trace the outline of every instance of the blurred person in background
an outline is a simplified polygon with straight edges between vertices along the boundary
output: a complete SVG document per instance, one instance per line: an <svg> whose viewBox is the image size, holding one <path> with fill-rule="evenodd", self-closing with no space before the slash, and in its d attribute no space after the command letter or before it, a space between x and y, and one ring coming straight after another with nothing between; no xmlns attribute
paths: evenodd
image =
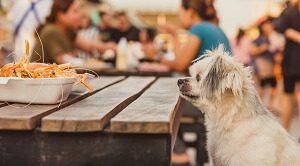
<svg viewBox="0 0 300 166"><path fill-rule="evenodd" d="M98 64L102 64L97 62L97 59L101 59L104 58L100 55L102 55L108 50L112 51L114 52L116 48L116 43L111 41L104 42L101 39L98 27L93 24L91 18L83 13L81 15L81 20L80 29L77 33L77 36L75 41L77 46L78 50L76 54L79 58L87 63L92 61L95 65ZM86 48L83 47L85 46Z"/></svg>
<svg viewBox="0 0 300 166"><path fill-rule="evenodd" d="M235 38L232 40L231 44L234 57L240 62L247 66L249 66L251 63L251 58L250 49L252 45L252 43L250 39L248 38L244 29L239 29L237 34Z"/></svg>
<svg viewBox="0 0 300 166"><path fill-rule="evenodd" d="M207 12L207 14L208 12L210 16L211 14L211 18L207 19L209 20L206 20L218 26L220 21L216 10L215 7L212 7L208 9ZM213 5L215 1L216 0L205 0L206 6L213 6Z"/></svg>
<svg viewBox="0 0 300 166"><path fill-rule="evenodd" d="M2 47L0 47L0 68L4 65L5 61L4 60L4 53L2 49Z"/></svg>
<svg viewBox="0 0 300 166"><path fill-rule="evenodd" d="M99 33L99 29L92 25L91 19L86 15L82 14L81 20L80 29L77 34L77 38L81 38L79 39L84 40L87 42L97 42L100 40ZM99 53L96 49L91 52L83 51L84 50L80 50L76 53L78 53L78 57L84 60L86 60L93 57L100 57Z"/></svg>
<svg viewBox="0 0 300 166"><path fill-rule="evenodd" d="M164 58L161 59L161 63L169 66L172 70L183 73L186 72L192 61L197 58L204 54L206 50L211 50L218 47L221 44L223 44L226 51L231 53L231 49L229 41L222 29L209 21L213 19L216 16L214 12L214 8L213 4L206 3L206 0L182 0L181 6L179 10L179 19L181 23L183 28L188 30L189 32L187 39L185 43L181 43L179 38L178 31L174 26L170 25L166 25L162 27L165 31L172 35L174 40L174 50L176 57L174 60L168 60Z"/></svg>
<svg viewBox="0 0 300 166"><path fill-rule="evenodd" d="M82 14L81 19L80 30L78 32L78 36L79 36L87 40L96 41L100 40L99 31L97 27L93 25L91 19L88 15Z"/></svg>
<svg viewBox="0 0 300 166"><path fill-rule="evenodd" d="M37 41L32 54L31 59L33 61L49 63L56 63L60 64L64 62L63 58L64 54L70 54L74 50L75 46L74 42L76 37L76 30L78 30L80 25L80 19L81 15L79 13L80 8L79 3L72 0L67 0L63 1L55 0L52 6L50 15L46 18L46 22L38 28L38 32L41 38L42 43L44 48L43 49L37 38ZM44 57L41 57L43 52L44 50Z"/></svg>
<svg viewBox="0 0 300 166"><path fill-rule="evenodd" d="M109 41L115 42L117 43L121 37L120 31L116 28L112 26L113 18L111 14L107 12L101 11L99 12L100 20L98 26L98 27L100 31L101 40L105 42L111 42Z"/></svg>
<svg viewBox="0 0 300 166"><path fill-rule="evenodd" d="M37 37L37 41L33 50L31 58L31 62L57 63L57 64L66 63L73 63L69 61L75 57L75 51L77 47L88 52L91 52L95 50L102 52L109 48L113 48L116 46L110 45L106 45L102 43L98 42L91 42L80 37L76 34L82 25L82 14L80 10L80 2L73 0L63 0L65 1L58 0L54 0L51 10L50 15L46 18L46 22L39 27L38 31L41 41L39 43L39 37ZM44 46L42 48L41 42ZM42 55L44 51L44 56Z"/></svg>
<svg viewBox="0 0 300 166"><path fill-rule="evenodd" d="M154 42L154 39L156 35L156 33L155 29L151 28L143 28L145 29L141 29L139 36L139 40L142 46L142 50L145 55L144 56L150 59L156 59L159 53L159 49L158 48Z"/></svg>
<svg viewBox="0 0 300 166"><path fill-rule="evenodd" d="M125 39L126 37L127 41L139 41L139 36L140 30L136 27L130 22L126 13L124 12L118 12L116 15L118 22L118 29L120 32L120 38L124 37Z"/></svg>
<svg viewBox="0 0 300 166"><path fill-rule="evenodd" d="M276 30L284 35L286 39L286 42L284 50L282 64L282 68L284 87L284 93L282 105L283 106L281 114L281 117L283 125L286 129L289 129L292 114L293 104L293 97L295 93L295 95L298 106L298 114L300 117L300 0L296 0L295 2L290 4L283 12L273 23Z"/></svg>
<svg viewBox="0 0 300 166"><path fill-rule="evenodd" d="M34 43L34 37L35 31L39 25L45 22L46 15L47 16L50 12L50 6L52 5L53 1L54 0L13 0L15 1L11 2L13 4L12 9L8 10L8 18L9 20L12 24L13 38L15 57L17 59L21 56L23 55L24 41L28 39L29 43ZM30 52L31 50L33 48L30 48Z"/></svg>
<svg viewBox="0 0 300 166"><path fill-rule="evenodd" d="M91 43L91 44L95 43L99 43L99 41L101 41L103 46L103 50L112 49L114 50L116 46L116 44L114 41L110 40L105 40L107 41L102 40L102 36L101 38L102 33L101 31L101 35L97 26L92 24L92 22L91 18L86 15L82 14L82 16L80 30L78 31L77 40L82 40L85 42L82 44L86 43ZM97 53L97 50L94 50L93 53Z"/></svg>
<svg viewBox="0 0 300 166"><path fill-rule="evenodd" d="M275 55L279 53L283 49L283 45L284 41L280 35L274 31L272 24L273 18L269 17L261 23L258 27L260 34L258 38L253 41L253 44L251 49L251 53L254 58L256 71L260 86L259 90L260 94L266 106L271 110L273 109L272 106L274 98L276 91L277 81L274 72L274 61Z"/></svg>

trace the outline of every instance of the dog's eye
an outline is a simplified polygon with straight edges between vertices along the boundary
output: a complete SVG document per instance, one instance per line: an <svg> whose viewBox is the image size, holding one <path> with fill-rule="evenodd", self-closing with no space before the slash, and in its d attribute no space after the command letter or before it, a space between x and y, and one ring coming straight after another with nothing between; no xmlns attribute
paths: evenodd
<svg viewBox="0 0 300 166"><path fill-rule="evenodd" d="M197 74L196 76L196 80L199 82L201 78L200 74Z"/></svg>

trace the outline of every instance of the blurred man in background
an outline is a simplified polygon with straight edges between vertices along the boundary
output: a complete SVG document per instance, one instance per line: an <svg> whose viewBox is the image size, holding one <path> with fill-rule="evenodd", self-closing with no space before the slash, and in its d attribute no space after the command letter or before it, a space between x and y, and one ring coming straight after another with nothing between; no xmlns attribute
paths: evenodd
<svg viewBox="0 0 300 166"><path fill-rule="evenodd" d="M116 42L118 42L120 38L120 33L118 29L112 26L112 22L113 18L111 14L107 12L101 11L99 13L100 19L100 23L99 21L98 27L100 31L101 40L105 42L111 41Z"/></svg>
<svg viewBox="0 0 300 166"><path fill-rule="evenodd" d="M139 36L140 30L138 28L131 24L131 23L128 18L126 13L124 12L120 12L116 14L118 22L118 28L120 32L120 36L123 37L124 37L128 40L126 41L139 41Z"/></svg>

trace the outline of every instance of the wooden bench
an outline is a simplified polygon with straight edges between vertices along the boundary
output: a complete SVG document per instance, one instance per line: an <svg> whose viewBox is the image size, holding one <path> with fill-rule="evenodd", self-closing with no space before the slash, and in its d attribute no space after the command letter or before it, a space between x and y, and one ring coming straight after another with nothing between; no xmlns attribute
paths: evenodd
<svg viewBox="0 0 300 166"><path fill-rule="evenodd" d="M16 104L8 105L4 103L0 104L0 165L70 165L74 166L85 165L90 165L117 166L121 165L140 166L151 166L170 165L172 150L179 126L181 111L178 107L180 100L178 100L178 90L176 85L177 79L173 78L141 77L103 77L92 81L95 91L80 95L71 95L68 100L58 105L32 105Z"/></svg>

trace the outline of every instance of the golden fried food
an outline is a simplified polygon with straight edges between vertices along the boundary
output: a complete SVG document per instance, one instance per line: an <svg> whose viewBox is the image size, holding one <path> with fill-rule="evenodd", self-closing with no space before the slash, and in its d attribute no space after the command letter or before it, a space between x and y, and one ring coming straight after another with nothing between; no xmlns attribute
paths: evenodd
<svg viewBox="0 0 300 166"><path fill-rule="evenodd" d="M79 78L81 83L86 86L89 90L93 90L93 87L88 83L87 78L87 74L77 74L73 66L69 64L63 64L59 65L55 64L33 63L29 63L29 45L28 41L25 41L26 51L25 50L26 53L21 57L19 62L17 63L9 63L3 66L0 70L0 77L10 77L31 78L36 78L34 79L43 78L50 78L65 77Z"/></svg>

